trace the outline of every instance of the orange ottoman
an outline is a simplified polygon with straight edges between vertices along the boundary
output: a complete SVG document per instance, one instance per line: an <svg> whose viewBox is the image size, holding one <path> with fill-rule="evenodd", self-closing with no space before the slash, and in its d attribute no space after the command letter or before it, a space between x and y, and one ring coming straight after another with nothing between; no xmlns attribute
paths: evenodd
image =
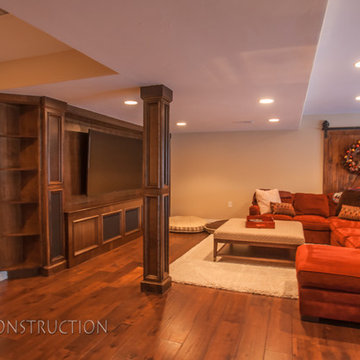
<svg viewBox="0 0 360 360"><path fill-rule="evenodd" d="M334 246L311 244L306 244L298 247L296 255L296 267L299 290L300 313L303 319L310 318L324 318L356 322L360 322L360 250L358 249Z"/></svg>

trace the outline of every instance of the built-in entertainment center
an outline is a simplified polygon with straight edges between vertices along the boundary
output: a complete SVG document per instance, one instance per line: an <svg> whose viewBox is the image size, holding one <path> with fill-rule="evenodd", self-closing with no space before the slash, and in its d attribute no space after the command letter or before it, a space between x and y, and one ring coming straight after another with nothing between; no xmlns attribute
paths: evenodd
<svg viewBox="0 0 360 360"><path fill-rule="evenodd" d="M64 102L44 97L0 94L0 209L2 215L0 221L0 270L8 271L9 278L28 276L42 273L47 275L74 265L117 247L141 235L142 223L142 127L69 105Z"/></svg>

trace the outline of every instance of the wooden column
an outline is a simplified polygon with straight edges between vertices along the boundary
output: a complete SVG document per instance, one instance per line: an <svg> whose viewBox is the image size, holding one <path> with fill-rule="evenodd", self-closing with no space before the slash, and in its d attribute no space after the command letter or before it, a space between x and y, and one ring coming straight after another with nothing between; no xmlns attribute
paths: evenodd
<svg viewBox="0 0 360 360"><path fill-rule="evenodd" d="M64 120L66 107L66 103L49 98L42 97L42 122L41 126L42 130L42 184L43 212L42 221L44 240L43 245L43 250L44 258L42 271L46 276L66 268L65 241L64 233L63 192L64 194L63 167Z"/></svg>
<svg viewBox="0 0 360 360"><path fill-rule="evenodd" d="M141 87L141 97L144 101L144 131L143 135L144 173L144 181L143 185L144 195L143 229L144 268L144 277L141 283L141 290L159 293L165 292L171 285L171 279L169 275L169 227L168 223L169 213L170 180L169 153L169 144L170 140L169 129L169 104L172 100L172 91L168 88L162 85Z"/></svg>

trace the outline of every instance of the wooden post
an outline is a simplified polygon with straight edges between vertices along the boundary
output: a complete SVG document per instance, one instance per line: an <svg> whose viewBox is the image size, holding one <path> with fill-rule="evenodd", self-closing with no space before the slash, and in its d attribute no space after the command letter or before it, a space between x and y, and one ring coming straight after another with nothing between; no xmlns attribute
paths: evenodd
<svg viewBox="0 0 360 360"><path fill-rule="evenodd" d="M169 275L169 226L168 222L169 214L170 179L169 154L169 143L170 139L169 130L169 104L172 100L172 91L163 85L141 87L141 97L144 101L144 130L143 134L144 174L144 181L143 185L144 195L143 229L144 275L141 285L141 290L159 293L165 292L171 285L171 279Z"/></svg>

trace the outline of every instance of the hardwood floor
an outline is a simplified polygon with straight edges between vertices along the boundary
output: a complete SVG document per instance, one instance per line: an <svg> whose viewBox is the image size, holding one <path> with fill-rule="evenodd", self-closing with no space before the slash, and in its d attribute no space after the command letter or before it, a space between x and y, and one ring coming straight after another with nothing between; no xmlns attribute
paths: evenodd
<svg viewBox="0 0 360 360"><path fill-rule="evenodd" d="M300 359L358 359L360 352L360 326L335 323L313 323L300 321L297 301L204 288L173 283L171 289L163 296L140 293L140 281L142 277L142 243L140 238L115 250L48 278L42 277L0 282L0 319L13 321L26 319L45 320L108 320L108 333L88 335L83 332L66 335L32 334L6 334L6 330L0 336L0 360L25 359L102 359L169 359L182 360L263 359L267 360ZM207 234L185 235L172 234L170 240L172 261L204 238Z"/></svg>

